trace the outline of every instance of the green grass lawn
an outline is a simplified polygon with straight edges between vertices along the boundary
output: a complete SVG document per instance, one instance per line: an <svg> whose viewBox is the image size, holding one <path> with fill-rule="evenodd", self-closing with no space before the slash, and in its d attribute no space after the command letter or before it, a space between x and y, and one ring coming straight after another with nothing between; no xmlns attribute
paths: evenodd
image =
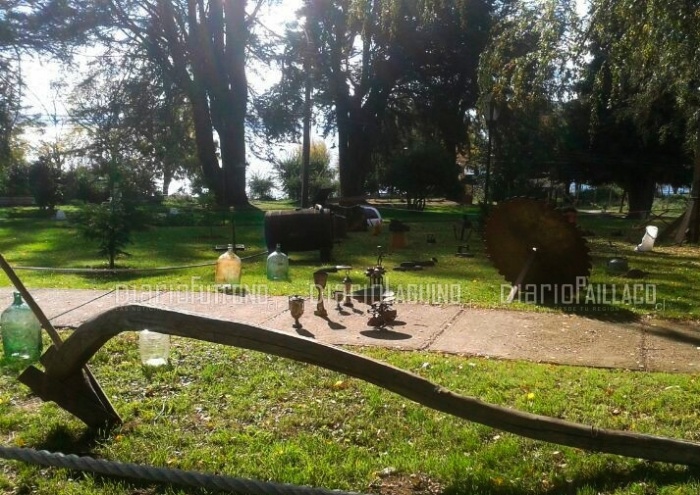
<svg viewBox="0 0 700 495"><path fill-rule="evenodd" d="M104 459L337 489L381 493L430 493L426 487L449 494L664 494L696 494L700 488L700 478L694 469L589 452L526 439L436 412L369 384L333 372L258 353L173 337L172 366L153 371L139 366L136 335L128 333L111 340L91 361L91 369L126 423L107 435L91 436L82 424L50 403L39 402L16 382L12 368L0 366L0 432L2 444L90 455ZM475 396L492 403L605 428L700 440L700 384L695 376L590 369L377 349L358 349L362 353L416 373L461 394ZM0 460L0 493L73 494L192 494L191 489L159 488L132 482Z"/></svg>
<svg viewBox="0 0 700 495"><path fill-rule="evenodd" d="M605 312L628 318L650 315L678 319L700 319L700 290L695 281L700 262L700 248L693 246L658 245L651 253L634 253L633 247L641 241L642 229L638 222L617 217L581 213L578 220L583 229L595 233L587 239L591 250L592 269L590 280L592 288L617 286L618 293ZM384 264L388 269L387 280L390 286L401 289L413 285L439 284L443 287L458 287L459 302L476 307L495 307L531 311L558 311L562 309L519 302L509 305L501 302L505 281L489 261L479 234L474 231L466 243L475 258L460 258L455 255L460 241L455 239L453 228L464 213L476 221L478 208L436 204L423 212L409 211L389 205L380 206L384 219L400 219L410 226L407 248L387 253ZM118 259L118 267L136 269L214 263L218 254L212 247L231 242L233 229L228 215L183 209L177 217L164 218L165 208L149 227L132 233L133 242L127 249L131 256ZM60 268L104 268L107 261L97 256L95 247L82 238L74 224L38 217L35 209L0 209L0 251L14 266L44 266ZM236 212L234 218L236 242L246 244L242 283L250 288L265 285L269 295L309 294L313 271L326 264L320 262L318 251L291 253L290 282L268 283L265 276L264 213L266 209L293 208L290 203L262 203L255 208ZM180 270L118 274L63 274L56 272L18 272L28 287L113 289L117 285L150 290L156 288L176 290L188 287L198 290L215 290L213 265ZM333 263L353 265L350 276L356 284L368 283L363 270L376 262L376 246L390 246L390 234L386 227L378 236L368 232L352 232L333 248ZM606 264L612 257L627 257L630 267L649 273L643 280L632 280L606 273ZM392 269L402 262L434 258L438 259L437 266L420 272L399 272ZM624 287L632 290L635 284L643 284L651 297L636 301L621 296ZM329 284L341 283L342 276L329 278ZM428 233L435 236L436 244L426 243ZM0 285L10 285L4 275L0 275ZM579 305L577 310L586 311L585 305Z"/></svg>
<svg viewBox="0 0 700 495"><path fill-rule="evenodd" d="M18 369L0 359L0 444L83 454L105 459L338 489L388 494L663 494L697 494L700 490L700 473L695 469L595 453L526 439L439 413L358 380L337 373L262 354L173 337L172 365L152 371L139 365L136 333L125 333L112 340L91 360L90 367L125 422L122 427L101 436L90 433L81 422L52 404L40 401L16 380ZM666 436L700 442L700 383L694 375L592 369L416 352L402 352L367 348L359 352L423 376L458 393L503 406L604 428ZM408 248L387 255L385 263L389 269L403 261L438 258L438 265L422 272L389 272L389 286L428 283L459 284L462 304L533 311L560 311L556 308L519 303L508 306L500 302L502 278L485 256L482 240L474 233L468 243L475 258L458 258L452 229L463 213L476 217L476 209L437 205L422 213L382 207L383 217L401 219L410 225ZM580 214L581 227L596 234L589 238L593 264L591 284L627 284L631 281L605 273L606 261L624 255L632 266L650 273L641 283L654 285L659 306L619 304L618 313L632 319L646 315L697 320L700 295L695 284L700 252L697 247L658 246L652 253L632 252L642 235L635 222L613 217ZM71 224L40 218L33 209L0 209L0 251L14 266L101 267L105 264ZM166 219L134 234L129 256L118 260L121 267L144 268L214 262L218 254L211 247L231 240L231 225L219 216L184 210L177 220ZM98 494L131 495L209 493L185 488L157 486L0 460L0 494ZM145 275L83 275L18 271L28 287L112 289L118 284L141 287L213 286L213 266ZM374 263L376 245L390 245L386 229L376 237L367 232L352 233L333 249L334 263L353 265L352 277L361 284L364 268ZM291 281L268 285L270 294L305 293L320 262L316 252L292 253ZM236 240L249 248L243 256L263 252L263 208L292 206L270 204L235 214ZM265 284L264 256L244 261L244 285ZM436 235L436 244L426 243L428 233Z"/></svg>

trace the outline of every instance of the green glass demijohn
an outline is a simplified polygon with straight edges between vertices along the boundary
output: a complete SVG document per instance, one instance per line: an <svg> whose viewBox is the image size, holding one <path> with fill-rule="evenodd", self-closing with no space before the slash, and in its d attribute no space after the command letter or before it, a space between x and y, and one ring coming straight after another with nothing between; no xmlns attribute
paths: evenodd
<svg viewBox="0 0 700 495"><path fill-rule="evenodd" d="M287 280L288 278L289 262L287 255L282 252L280 244L277 244L275 251L270 254L267 259L266 271L268 280L276 281Z"/></svg>
<svg viewBox="0 0 700 495"><path fill-rule="evenodd" d="M14 292L14 302L0 315L0 326L4 355L6 359L16 361L25 361L29 364L38 361L42 351L42 343L41 326L31 309L23 300L19 292Z"/></svg>

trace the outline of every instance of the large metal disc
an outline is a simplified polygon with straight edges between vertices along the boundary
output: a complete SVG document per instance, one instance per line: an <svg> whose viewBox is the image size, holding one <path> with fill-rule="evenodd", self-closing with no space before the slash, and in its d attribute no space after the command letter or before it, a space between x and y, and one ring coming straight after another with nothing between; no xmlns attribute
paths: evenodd
<svg viewBox="0 0 700 495"><path fill-rule="evenodd" d="M500 273L514 285L535 249L534 258L521 283L538 285L547 284L576 284L589 277L591 266L589 248L577 227L566 220L562 214L544 202L526 198L514 198L500 203L492 209L486 223L485 232L486 250L491 260Z"/></svg>

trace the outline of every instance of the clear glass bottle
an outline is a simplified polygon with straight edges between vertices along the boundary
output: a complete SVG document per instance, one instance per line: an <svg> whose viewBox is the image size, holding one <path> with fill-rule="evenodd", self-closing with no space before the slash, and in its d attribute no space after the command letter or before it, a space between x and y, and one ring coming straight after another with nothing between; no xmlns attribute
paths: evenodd
<svg viewBox="0 0 700 495"><path fill-rule="evenodd" d="M38 361L42 352L42 342L41 325L30 308L23 300L19 292L14 292L14 302L0 315L0 329L2 337L4 356L9 360L25 360L28 364Z"/></svg>
<svg viewBox="0 0 700 495"><path fill-rule="evenodd" d="M170 343L170 335L146 330L139 332L139 351L142 364L146 366L160 366L167 365L169 361Z"/></svg>
<svg viewBox="0 0 700 495"><path fill-rule="evenodd" d="M266 268L268 280L277 281L288 279L289 264L289 260L286 254L281 251L281 245L277 243L275 251L270 254L267 258L267 263Z"/></svg>
<svg viewBox="0 0 700 495"><path fill-rule="evenodd" d="M241 270L242 263L240 258L235 252L233 244L228 244L228 250L219 257L216 264L215 273L215 283L220 284L228 284L232 287L240 286Z"/></svg>

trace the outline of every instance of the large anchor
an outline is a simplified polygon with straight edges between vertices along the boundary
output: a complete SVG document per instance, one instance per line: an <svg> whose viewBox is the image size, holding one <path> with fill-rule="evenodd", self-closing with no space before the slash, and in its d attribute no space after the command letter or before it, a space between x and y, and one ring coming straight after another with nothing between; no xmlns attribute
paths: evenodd
<svg viewBox="0 0 700 495"><path fill-rule="evenodd" d="M0 253L0 265L48 334L54 344L41 356L40 361L47 371L44 372L31 365L20 374L19 380L26 385L38 396L45 401L53 401L62 408L76 416L89 426L95 428L110 428L123 422L90 370L86 365L68 375L57 378L49 372L53 367L58 348L62 346L63 342L59 334L4 257Z"/></svg>

